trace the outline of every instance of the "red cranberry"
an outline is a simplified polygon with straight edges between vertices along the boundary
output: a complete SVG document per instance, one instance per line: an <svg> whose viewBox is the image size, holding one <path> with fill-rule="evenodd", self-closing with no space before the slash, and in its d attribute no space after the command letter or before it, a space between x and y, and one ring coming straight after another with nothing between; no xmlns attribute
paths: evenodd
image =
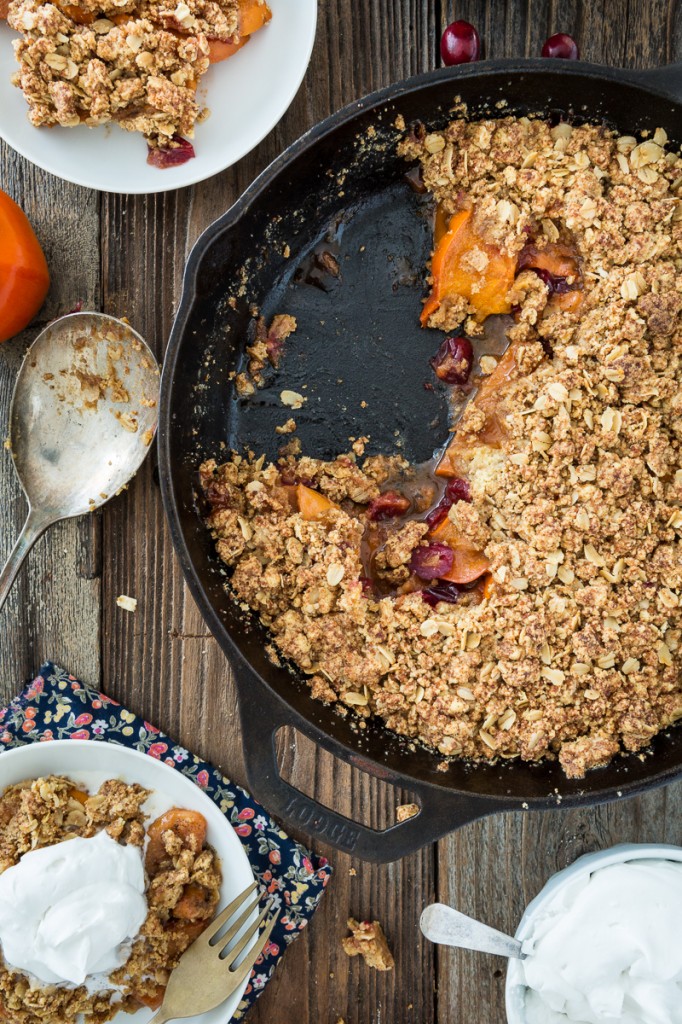
<svg viewBox="0 0 682 1024"><path fill-rule="evenodd" d="M548 38L543 45L542 50L542 57L549 58L555 58L571 60L578 60L580 56L579 47L573 38L569 35L565 33L558 33Z"/></svg>
<svg viewBox="0 0 682 1024"><path fill-rule="evenodd" d="M172 140L175 146L166 148L158 147L156 148L148 147L148 152L147 163L158 168L162 169L183 164L195 157L195 151L193 145L187 140L176 134Z"/></svg>
<svg viewBox="0 0 682 1024"><path fill-rule="evenodd" d="M425 518L425 521L432 531L441 521L445 519L452 504L444 499L442 499L431 511Z"/></svg>
<svg viewBox="0 0 682 1024"><path fill-rule="evenodd" d="M441 601L448 603L457 603L462 589L456 583L449 581L440 581L429 588L422 590L422 598L429 606L434 607Z"/></svg>
<svg viewBox="0 0 682 1024"><path fill-rule="evenodd" d="M436 356L431 359L430 363L439 379L450 385L465 385L470 375L473 363L473 348L470 340L463 336L452 336L445 339L440 346Z"/></svg>
<svg viewBox="0 0 682 1024"><path fill-rule="evenodd" d="M475 27L464 20L458 20L447 26L442 35L440 47L442 60L445 65L450 66L476 61L480 54L480 37Z"/></svg>
<svg viewBox="0 0 682 1024"><path fill-rule="evenodd" d="M429 526L431 530L446 517L451 506L459 501L471 502L471 496L468 482L464 479L455 477L448 481L444 495L440 501L425 518L425 521Z"/></svg>
<svg viewBox="0 0 682 1024"><path fill-rule="evenodd" d="M205 489L205 497L211 507L211 513L231 508L234 506L234 499L230 488L225 489L221 489L217 483L211 481Z"/></svg>
<svg viewBox="0 0 682 1024"><path fill-rule="evenodd" d="M452 568L454 557L452 549L447 545L439 543L433 543L414 550L410 564L410 570L423 579L428 580L438 579L448 573Z"/></svg>
<svg viewBox="0 0 682 1024"><path fill-rule="evenodd" d="M387 491L371 502L367 509L367 517L373 521L377 521L404 515L408 510L410 506L410 501L404 496L395 491Z"/></svg>
<svg viewBox="0 0 682 1024"><path fill-rule="evenodd" d="M531 269L545 284L551 294L563 294L570 291L570 286L564 276L556 276L549 271L543 268L532 267Z"/></svg>
<svg viewBox="0 0 682 1024"><path fill-rule="evenodd" d="M362 588L362 593L363 597L370 597L374 595L374 581L369 577L363 576L359 578Z"/></svg>
<svg viewBox="0 0 682 1024"><path fill-rule="evenodd" d="M459 477L454 477L448 481L446 488L445 495L453 505L458 501L472 502L471 495L468 481Z"/></svg>

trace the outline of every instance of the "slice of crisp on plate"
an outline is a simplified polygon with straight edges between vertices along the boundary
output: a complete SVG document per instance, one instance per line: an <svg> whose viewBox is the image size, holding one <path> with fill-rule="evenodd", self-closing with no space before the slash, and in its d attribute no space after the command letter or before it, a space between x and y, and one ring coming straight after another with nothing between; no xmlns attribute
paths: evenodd
<svg viewBox="0 0 682 1024"><path fill-rule="evenodd" d="M197 84L210 65L233 54L272 16L265 0L181 0L169 3L146 0L84 0L74 5L49 3L42 0L9 0L7 24L21 35L13 43L19 69L13 80L27 99L29 121L37 127L90 127L113 122L126 130L143 133L152 152L151 161L157 166L181 163L195 156L185 137L193 137L195 124L209 114L197 99Z"/></svg>

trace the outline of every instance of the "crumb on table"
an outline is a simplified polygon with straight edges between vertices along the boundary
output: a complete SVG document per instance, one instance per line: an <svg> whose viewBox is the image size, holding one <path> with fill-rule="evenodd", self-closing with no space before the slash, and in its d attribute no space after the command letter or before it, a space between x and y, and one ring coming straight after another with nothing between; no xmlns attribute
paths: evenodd
<svg viewBox="0 0 682 1024"><path fill-rule="evenodd" d="M388 945L387 939L379 922L375 921L369 921L359 922L350 917L347 925L352 934L341 941L345 953L350 957L361 955L368 966L381 971L388 971L394 969L394 959Z"/></svg>

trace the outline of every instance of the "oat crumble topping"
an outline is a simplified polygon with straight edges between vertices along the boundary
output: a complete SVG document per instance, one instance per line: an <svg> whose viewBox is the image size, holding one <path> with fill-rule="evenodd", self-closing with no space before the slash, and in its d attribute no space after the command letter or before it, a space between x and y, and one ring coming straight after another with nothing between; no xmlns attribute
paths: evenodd
<svg viewBox="0 0 682 1024"><path fill-rule="evenodd" d="M470 494L452 503L446 524L452 535L466 539L486 560L485 586L463 587L457 603L426 604L414 574L413 553L429 546L431 536L422 516L436 496L413 502L407 519L393 518L374 557L375 584L368 587L362 547L374 504L409 483L411 469L399 460L341 455L331 462L288 456L276 466L235 454L223 466L209 460L200 468L218 554L233 571L229 587L269 627L280 653L308 674L313 696L351 709L363 718L377 713L391 729L451 756L478 759L558 757L568 777L579 777L623 751L642 751L659 731L682 718L679 655L682 620L682 364L682 209L678 195L682 165L661 129L643 142L604 129L505 117L494 121L453 120L443 132L409 129L399 151L421 165L423 180L444 215L467 220L478 243L466 252L468 291L449 291L426 317L429 326L475 336L483 331L480 307L490 260L516 269L501 302L514 311L506 357L483 364L486 384L466 408L442 465L451 460L450 476L465 477ZM554 295L545 278L523 262L530 238L538 255L570 249L575 257L560 294Z"/></svg>
<svg viewBox="0 0 682 1024"><path fill-rule="evenodd" d="M29 120L36 126L94 126L114 121L126 130L141 132L152 147L172 148L180 144L180 137L193 137L195 123L209 114L197 101L197 82L208 68L211 41L240 43L239 0L84 0L72 5L30 0L10 0L8 24L21 35L13 44L19 68L13 80L24 94L29 106Z"/></svg>
<svg viewBox="0 0 682 1024"><path fill-rule="evenodd" d="M394 959L382 928L378 921L371 922L367 921L359 922L351 918L346 922L351 934L342 940L342 948L349 957L360 955L368 966L381 971L388 971L394 968Z"/></svg>

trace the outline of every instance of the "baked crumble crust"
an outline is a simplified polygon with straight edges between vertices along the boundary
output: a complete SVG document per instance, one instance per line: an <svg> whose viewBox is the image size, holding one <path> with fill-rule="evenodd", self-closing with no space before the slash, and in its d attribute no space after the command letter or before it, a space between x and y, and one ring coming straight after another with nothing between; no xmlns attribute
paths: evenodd
<svg viewBox="0 0 682 1024"><path fill-rule="evenodd" d="M53 5L35 0L13 0L7 22L24 35L13 43L19 67L16 79L29 104L29 120L35 125L73 127L82 123L93 126L114 120L127 130L142 132L152 144L169 145L176 135L191 135L200 110L196 100L196 82L208 67L208 44L204 36L179 36L156 25L148 19L132 17L118 26L104 17L88 25L78 25Z"/></svg>
<svg viewBox="0 0 682 1024"><path fill-rule="evenodd" d="M170 830L161 834L163 857L148 873L152 874L145 894L148 906L148 915L124 965L110 974L111 988L91 994L85 986L49 986L33 983L28 976L6 965L0 956L0 1016L18 1024L72 1024L81 1013L86 1023L108 1021L120 1011L134 1012L144 1004L153 1004L182 953L214 914L219 898L222 871L212 848L195 849L190 838L184 839ZM145 841L144 814L141 808L151 793L137 784L129 785L114 779L105 781L96 793L88 795L67 777L49 776L11 786L0 797L0 873L18 862L24 852L81 837L92 837L103 827L116 841L142 847ZM206 897L193 920L179 907L188 887L199 887Z"/></svg>
<svg viewBox="0 0 682 1024"><path fill-rule="evenodd" d="M46 3L41 0L11 0L7 23L22 35L13 44L19 68L13 80L26 96L32 125L72 127L82 124L93 126L114 121L126 130L141 132L152 146L174 147L177 136L192 137L195 123L209 114L196 100L197 82L209 67L209 40L239 42L239 0L180 0L166 3L153 0L86 0L74 5Z"/></svg>
<svg viewBox="0 0 682 1024"><path fill-rule="evenodd" d="M368 966L381 971L388 971L393 969L395 965L393 956L382 928L378 921L371 922L369 921L359 922L351 917L346 924L352 934L342 940L342 947L345 953L350 957L361 955Z"/></svg>
<svg viewBox="0 0 682 1024"><path fill-rule="evenodd" d="M406 158L420 160L424 183L447 213L469 206L480 238L515 257L533 234L539 249L569 235L579 257L583 305L573 313L551 305L547 286L530 270L519 273L507 297L518 310L509 334L516 368L497 395L506 431L500 448L480 441L485 418L475 399L468 405L455 431L473 500L454 503L448 514L459 535L474 538L490 561L490 586L483 597L464 593L458 603L430 607L415 590L379 597L363 588L362 540L367 521L366 506L384 489L354 453L326 463L306 457L273 467L235 455L223 467L209 461L201 468L204 488L214 509L208 519L220 557L233 569L230 587L268 625L280 651L309 675L313 696L353 708L362 717L378 713L392 730L454 756L477 759L558 757L567 775L576 778L620 752L644 750L654 735L682 717L679 658L682 617L682 417L682 311L680 157L667 151L664 131L641 141L589 125L575 127L507 117L497 121L452 121L443 132L409 131L399 149ZM281 486L285 478L302 480L340 506L309 522L293 508ZM474 308L464 296L454 296L431 315L430 326L481 333ZM393 540L383 552L386 573L406 569L406 550L391 564ZM410 524L399 532L416 548L425 543Z"/></svg>

